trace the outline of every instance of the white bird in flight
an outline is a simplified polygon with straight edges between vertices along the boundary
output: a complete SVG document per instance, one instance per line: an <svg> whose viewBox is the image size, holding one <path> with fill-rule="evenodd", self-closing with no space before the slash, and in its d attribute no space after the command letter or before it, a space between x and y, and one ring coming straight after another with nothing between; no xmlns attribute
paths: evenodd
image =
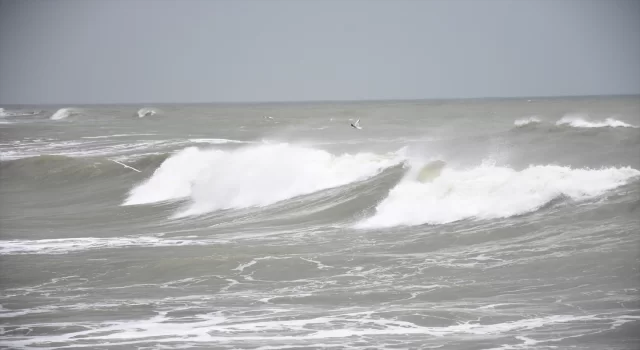
<svg viewBox="0 0 640 350"><path fill-rule="evenodd" d="M357 119L355 123L351 123L350 126L354 128L359 129L359 130L363 128L359 125L360 119Z"/></svg>

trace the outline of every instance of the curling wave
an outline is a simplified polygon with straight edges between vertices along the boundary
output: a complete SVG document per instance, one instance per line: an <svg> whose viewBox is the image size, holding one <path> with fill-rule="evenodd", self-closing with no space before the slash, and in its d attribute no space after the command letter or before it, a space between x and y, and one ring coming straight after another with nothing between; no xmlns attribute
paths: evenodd
<svg viewBox="0 0 640 350"><path fill-rule="evenodd" d="M519 172L509 168L483 165L469 170L460 170L444 169L428 182L420 181L409 173L388 195L377 207L374 215L356 224L357 228L376 228L430 224L442 224L467 219L489 219L510 217L535 211L558 198L565 197L575 200L592 198L623 185L631 180L640 177L640 171L627 167L622 168L590 169L575 169L559 166L532 166Z"/></svg>
<svg viewBox="0 0 640 350"><path fill-rule="evenodd" d="M58 110L49 118L52 120L62 120L74 115L78 114L80 112L76 109L70 108L62 108Z"/></svg>
<svg viewBox="0 0 640 350"><path fill-rule="evenodd" d="M375 176L387 168L403 162L402 152L380 155L369 153L345 154L337 156L322 150L285 144L265 144L228 151L210 149L205 151L195 147L187 148L167 159L148 180L132 189L123 205L145 204L166 201L189 199L189 204L176 216L180 217L201 214L222 209L244 208L267 205L298 196L363 180Z"/></svg>

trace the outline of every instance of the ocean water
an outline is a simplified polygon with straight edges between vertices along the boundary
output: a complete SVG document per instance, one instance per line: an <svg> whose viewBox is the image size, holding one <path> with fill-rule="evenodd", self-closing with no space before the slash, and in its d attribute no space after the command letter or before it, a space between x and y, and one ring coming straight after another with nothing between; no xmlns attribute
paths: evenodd
<svg viewBox="0 0 640 350"><path fill-rule="evenodd" d="M159 106L4 106L0 113L0 347L15 349L493 349L638 349L640 342L640 96L618 97L499 100ZM348 125L359 118L362 131Z"/></svg>

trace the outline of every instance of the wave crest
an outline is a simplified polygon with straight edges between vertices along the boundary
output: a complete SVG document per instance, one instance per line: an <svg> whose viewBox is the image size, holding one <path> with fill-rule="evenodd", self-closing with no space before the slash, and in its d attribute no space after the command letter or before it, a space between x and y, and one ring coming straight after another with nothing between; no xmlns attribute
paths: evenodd
<svg viewBox="0 0 640 350"><path fill-rule="evenodd" d="M52 120L60 120L65 119L71 116L78 114L80 112L76 109L70 108L62 108L58 110L49 118Z"/></svg>
<svg viewBox="0 0 640 350"><path fill-rule="evenodd" d="M158 113L158 110L154 108L144 107L146 108L142 108L137 111L137 115L139 118L143 118L148 116L152 116Z"/></svg>
<svg viewBox="0 0 640 350"><path fill-rule="evenodd" d="M375 215L356 224L360 228L378 228L404 225L408 226L426 224L443 224L471 218L482 219L504 218L532 212L541 208L555 199L565 196L575 200L585 199L597 196L627 183L630 179L640 177L640 171L628 167L622 168L609 168L597 170L587 169L572 169L567 166L532 166L519 172L506 167L482 166L466 171L444 169L439 177L428 183L424 183L408 177L401 181L377 207Z"/></svg>
<svg viewBox="0 0 640 350"><path fill-rule="evenodd" d="M542 121L539 118L535 117L526 117L528 118L524 118L518 119L514 121L514 125L517 127L521 127L533 124L538 124Z"/></svg>
<svg viewBox="0 0 640 350"><path fill-rule="evenodd" d="M123 205L143 204L182 199L189 199L190 203L176 216L180 217L201 214L222 209L243 208L268 205L279 201L362 180L377 175L384 169L402 162L403 158L398 153L379 155L368 153L346 154L337 156L322 150L285 144L267 144L228 151L216 150L204 150L194 147L187 148L167 159L148 180L132 189Z"/></svg>

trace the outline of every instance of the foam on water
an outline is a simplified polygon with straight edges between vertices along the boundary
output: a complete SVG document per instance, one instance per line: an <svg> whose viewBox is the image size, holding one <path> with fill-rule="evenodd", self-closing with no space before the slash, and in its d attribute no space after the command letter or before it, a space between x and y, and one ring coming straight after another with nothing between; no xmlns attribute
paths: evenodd
<svg viewBox="0 0 640 350"><path fill-rule="evenodd" d="M5 110L7 109L1 108L0 109L0 118L9 117L16 115L12 112Z"/></svg>
<svg viewBox="0 0 640 350"><path fill-rule="evenodd" d="M265 144L228 151L214 150L203 150L193 147L185 149L166 160L148 180L132 189L124 205L151 203L188 198L191 202L178 216L196 215L220 209L239 208L268 205L286 199L362 180L376 175L386 168L397 164L402 161L402 155L395 153L380 156L372 153L345 154L337 156L322 150L285 144Z"/></svg>
<svg viewBox="0 0 640 350"><path fill-rule="evenodd" d="M251 143L243 141L227 139L151 139L145 140L139 136L153 136L153 134L139 133L141 134L119 134L96 136L85 136L73 141L66 141L51 139L45 139L27 140L11 144L11 148L0 149L0 159L5 160L17 159L45 155L62 155L76 157L113 156L137 158L146 154L167 152L178 147L202 143L209 144L232 144ZM126 140L116 143L110 139L122 138Z"/></svg>
<svg viewBox="0 0 640 350"><path fill-rule="evenodd" d="M167 239L151 236L126 236L122 237L112 237L104 238L92 237L51 239L33 240L6 240L0 241L0 255L41 254L64 254L72 252L99 249L131 247L155 247L178 246L209 245L214 242L210 240L175 239Z"/></svg>
<svg viewBox="0 0 640 350"><path fill-rule="evenodd" d="M555 199L564 196L575 200L579 200L595 197L624 184L640 176L640 171L630 168L580 169L558 166L532 166L519 172L507 167L500 167L489 165L482 166L466 170L444 169L439 177L431 182L423 183L409 177L400 182L377 207L375 215L355 225L360 228L377 228L403 225L442 224L470 218L481 219L505 218L535 211Z"/></svg>
<svg viewBox="0 0 640 350"><path fill-rule="evenodd" d="M11 117L27 116L31 116L36 115L40 113L40 111L28 111L30 112L24 111L10 111L3 108L0 108L0 118Z"/></svg>
<svg viewBox="0 0 640 350"><path fill-rule="evenodd" d="M556 122L556 125L561 126L569 126L579 128L601 128L608 127L615 128L619 127L630 128L638 128L638 127L616 119L608 118L603 121L590 121L582 116L578 115L567 115L562 118Z"/></svg>
<svg viewBox="0 0 640 350"><path fill-rule="evenodd" d="M275 311L271 314L275 317L254 317L243 322L235 317L218 312L208 313L182 319L169 316L169 312L162 311L153 316L143 320L97 323L86 324L84 329L59 335L44 335L27 337L13 336L5 338L5 344L17 348L49 346L62 343L83 346L121 346L152 342L156 344L163 343L169 345L173 343L240 344L250 341L255 341L265 344L272 342L276 345L283 341L290 345L297 344L303 347L311 342L315 344L319 342L336 345L335 341L343 342L347 339L355 337L407 336L420 337L446 337L450 339L473 339L478 336L506 336L541 328L548 328L560 324L606 323L612 327L634 321L633 317L629 318L594 314L588 315L557 315L534 317L508 322L494 323L467 322L445 326L423 326L410 322L373 316L369 313L349 313L298 319L280 319ZM54 327L56 323L36 325ZM559 333L557 341L564 338Z"/></svg>

